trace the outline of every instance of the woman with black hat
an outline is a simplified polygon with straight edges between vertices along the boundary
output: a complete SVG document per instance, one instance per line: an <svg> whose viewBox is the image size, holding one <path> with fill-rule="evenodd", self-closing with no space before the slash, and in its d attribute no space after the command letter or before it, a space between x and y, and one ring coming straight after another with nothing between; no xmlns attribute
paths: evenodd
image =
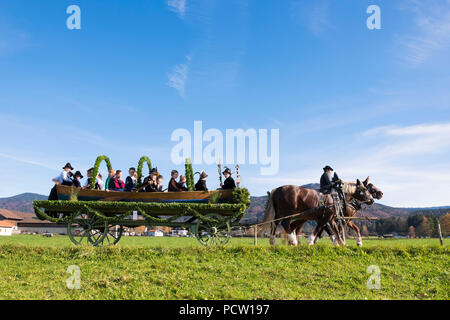
<svg viewBox="0 0 450 320"><path fill-rule="evenodd" d="M193 175L198 174L199 174L199 179L197 183L195 185L195 190L198 191L208 191L208 189L206 185L206 178L209 176L203 171L199 172L197 172Z"/></svg>
<svg viewBox="0 0 450 320"><path fill-rule="evenodd" d="M224 177L226 178L223 184L221 184L221 188L224 189L232 189L236 188L236 185L234 179L230 176L232 175L232 171L227 167L225 167L225 169L223 172Z"/></svg>
<svg viewBox="0 0 450 320"><path fill-rule="evenodd" d="M77 188L81 188L81 181L79 180L83 179L83 176L80 171L76 171L74 175L72 180L73 182L73 186Z"/></svg>

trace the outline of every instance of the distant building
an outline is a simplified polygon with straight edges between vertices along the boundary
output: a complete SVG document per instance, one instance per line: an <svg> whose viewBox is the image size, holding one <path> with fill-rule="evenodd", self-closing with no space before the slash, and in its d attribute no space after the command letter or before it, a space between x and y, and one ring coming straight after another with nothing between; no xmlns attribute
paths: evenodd
<svg viewBox="0 0 450 320"><path fill-rule="evenodd" d="M188 235L188 230L182 229L172 229L172 231L171 235L177 237L175 236L182 237L187 237Z"/></svg>
<svg viewBox="0 0 450 320"><path fill-rule="evenodd" d="M164 235L164 233L162 231L158 230L151 230L147 232L148 237L149 236L158 237L163 237Z"/></svg>
<svg viewBox="0 0 450 320"><path fill-rule="evenodd" d="M17 224L15 221L9 220L5 220L5 219L0 221L0 236L10 236L12 235L14 230L17 230Z"/></svg>
<svg viewBox="0 0 450 320"><path fill-rule="evenodd" d="M8 220L11 223L15 224L12 228L11 233L34 233L43 234L47 233L62 234L67 234L67 225L63 224L56 224L48 221L44 221L40 220L36 217L34 213L11 211L13 210L0 209L0 224L6 224Z"/></svg>

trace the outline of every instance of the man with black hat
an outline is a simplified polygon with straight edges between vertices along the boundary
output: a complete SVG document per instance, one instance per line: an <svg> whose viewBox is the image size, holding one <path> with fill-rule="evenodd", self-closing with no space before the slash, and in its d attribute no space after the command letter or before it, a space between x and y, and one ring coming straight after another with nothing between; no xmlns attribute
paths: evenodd
<svg viewBox="0 0 450 320"><path fill-rule="evenodd" d="M56 184L67 185L71 186L73 183L71 178L72 176L72 172L70 171L74 169L69 162L63 168L63 170L60 175L54 178L53 181Z"/></svg>
<svg viewBox="0 0 450 320"><path fill-rule="evenodd" d="M324 194L330 194L335 186L340 183L340 179L336 173L335 172L333 176L333 169L328 165L323 168L324 173L322 175L320 179L320 191Z"/></svg>
<svg viewBox="0 0 450 320"><path fill-rule="evenodd" d="M208 189L206 185L206 178L209 176L206 174L207 173L203 171L200 173L201 172L197 172L193 175L198 174L199 174L199 179L197 183L195 185L195 190L198 191L208 191Z"/></svg>
<svg viewBox="0 0 450 320"><path fill-rule="evenodd" d="M232 189L236 188L236 185L234 180L231 176L232 172L228 167L224 167L226 168L223 172L224 177L226 178L223 184L221 184L221 188L224 189Z"/></svg>
<svg viewBox="0 0 450 320"><path fill-rule="evenodd" d="M55 183L55 186L52 188L48 198L48 200L58 200L56 185L65 185L72 186L73 182L71 178L72 174L70 171L74 169L69 162L63 168L63 170L60 175L51 180Z"/></svg>

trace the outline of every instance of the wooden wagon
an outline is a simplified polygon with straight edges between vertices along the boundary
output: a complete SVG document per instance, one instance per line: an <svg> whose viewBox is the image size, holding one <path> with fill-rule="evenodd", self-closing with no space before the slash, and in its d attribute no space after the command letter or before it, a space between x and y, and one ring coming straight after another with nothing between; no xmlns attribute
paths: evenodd
<svg viewBox="0 0 450 320"><path fill-rule="evenodd" d="M51 221L60 224L67 225L68 235L72 242L77 245L82 243L98 246L118 243L124 232L124 228L134 228L140 226L163 226L188 228L203 245L224 245L230 240L230 233L232 225L237 225L245 213L249 203L249 195L246 188L237 188L233 190L166 192L121 192L74 188L69 186L57 185L58 200L33 201L34 210L38 219ZM96 161L93 177L97 175L99 165L101 161ZM142 176L142 161L139 161L138 176ZM189 176L189 162L186 163L188 180L194 178ZM101 155L103 161L107 159L108 168L110 168L109 159Z"/></svg>

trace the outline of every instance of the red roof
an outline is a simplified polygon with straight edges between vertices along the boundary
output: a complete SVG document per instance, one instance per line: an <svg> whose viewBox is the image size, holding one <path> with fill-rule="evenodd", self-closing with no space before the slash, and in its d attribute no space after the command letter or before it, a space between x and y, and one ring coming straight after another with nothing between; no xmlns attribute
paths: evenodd
<svg viewBox="0 0 450 320"><path fill-rule="evenodd" d="M13 227L17 226L17 222L16 221L4 220L0 220L0 227Z"/></svg>
<svg viewBox="0 0 450 320"><path fill-rule="evenodd" d="M26 213L20 212L3 209L0 209L0 216L4 218L4 219L15 220L22 220L24 215L28 214Z"/></svg>

